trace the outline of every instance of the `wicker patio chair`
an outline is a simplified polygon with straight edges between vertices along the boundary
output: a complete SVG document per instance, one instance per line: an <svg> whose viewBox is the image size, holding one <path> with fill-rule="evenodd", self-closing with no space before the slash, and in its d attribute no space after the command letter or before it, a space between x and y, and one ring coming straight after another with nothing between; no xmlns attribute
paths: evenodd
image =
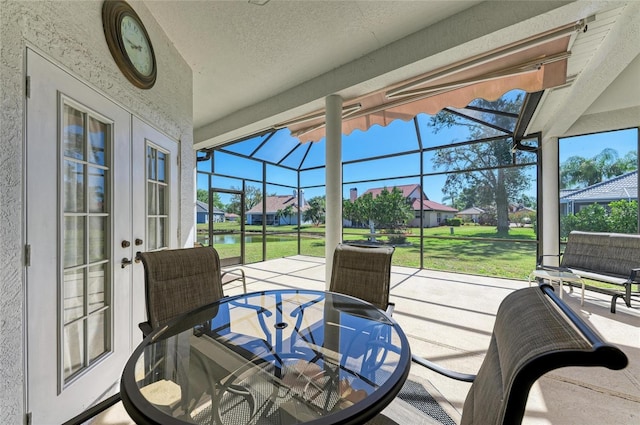
<svg viewBox="0 0 640 425"><path fill-rule="evenodd" d="M213 302L223 297L223 289L220 267L220 261L217 251L212 247L202 247L144 252L137 254L144 265L145 281L145 292L148 321L142 322L139 326L145 336L174 318L199 307Z"/></svg>
<svg viewBox="0 0 640 425"><path fill-rule="evenodd" d="M553 288L546 283L539 287L525 288L513 292L504 299L498 310L488 350L477 375L464 374L452 371L415 355L413 361L445 376L462 381L473 382L463 406L461 425L475 424L479 425L520 424L523 418L530 388L539 377L552 370L568 366L603 366L613 370L623 369L629 363L626 355L618 348L605 342L553 292Z"/></svg>
<svg viewBox="0 0 640 425"><path fill-rule="evenodd" d="M367 301L391 315L395 304L389 302L391 260L395 247L385 246L378 246L374 247L343 244L338 244L334 252L332 273L330 284L330 291L349 295Z"/></svg>
<svg viewBox="0 0 640 425"><path fill-rule="evenodd" d="M240 279L244 282L244 272L233 275L225 279L221 273L219 256L216 250L211 246L146 252L137 254L145 268L145 290L148 321L138 324L145 336L177 317L223 298L223 285ZM207 393L213 398L219 392L213 381L200 379L204 376L225 375L226 372L205 358L197 350L191 349L189 367L184 373L189 374L192 385L183 391L180 403L182 409L189 411L202 394ZM243 341L241 345L249 350L270 350L269 343L261 339L235 333L226 328L222 333L229 340ZM236 396L248 403L250 414L254 411L255 403L251 395L242 387L233 385L225 388L225 392ZM266 328L262 312L256 307L261 325ZM215 423L215 416L212 412L211 423Z"/></svg>

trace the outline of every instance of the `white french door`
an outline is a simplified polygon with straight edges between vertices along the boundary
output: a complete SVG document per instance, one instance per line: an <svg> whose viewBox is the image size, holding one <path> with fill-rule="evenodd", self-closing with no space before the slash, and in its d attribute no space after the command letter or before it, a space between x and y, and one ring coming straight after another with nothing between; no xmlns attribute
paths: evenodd
<svg viewBox="0 0 640 425"><path fill-rule="evenodd" d="M177 203L177 180L177 144L134 118L130 113L29 49L27 55L27 71L30 81L30 94L27 98L26 183L26 226L27 406L33 424L56 424L64 422L93 404L119 391L119 378L131 351L142 340L136 324L144 319L144 282L141 264L132 263L136 251L147 249L150 210L162 229L155 228L152 239L157 241L162 233L167 246L175 247L177 218L169 206L170 200ZM154 166L156 188L152 193L146 170ZM158 197L162 197L165 207L158 212ZM148 208L154 195L156 209ZM154 156L154 161L147 161L147 154ZM162 176L158 178L158 167L162 169Z"/></svg>
<svg viewBox="0 0 640 425"><path fill-rule="evenodd" d="M132 201L132 216L134 248L133 257L136 252L179 247L178 220L179 215L178 174L178 143L137 118L133 117L133 143L132 188L135 195ZM137 325L147 320L144 302L132 304L132 346L136 346L141 342L142 334ZM132 290L132 300L144 300L144 271L141 264L135 264L132 268L134 279Z"/></svg>

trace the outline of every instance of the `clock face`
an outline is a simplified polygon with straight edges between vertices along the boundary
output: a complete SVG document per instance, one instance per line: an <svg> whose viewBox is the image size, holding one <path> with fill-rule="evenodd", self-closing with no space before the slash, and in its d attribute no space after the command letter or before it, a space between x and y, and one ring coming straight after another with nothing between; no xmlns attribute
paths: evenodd
<svg viewBox="0 0 640 425"><path fill-rule="evenodd" d="M122 42L126 52L132 64L138 72L144 76L150 76L153 70L153 58L151 48L144 31L137 20L126 14L122 19L120 31L121 29Z"/></svg>
<svg viewBox="0 0 640 425"><path fill-rule="evenodd" d="M129 4L121 0L104 0L102 12L103 26L107 45L118 67L125 77L138 88L149 89L156 83L157 70L156 61L153 48L146 30L140 18Z"/></svg>

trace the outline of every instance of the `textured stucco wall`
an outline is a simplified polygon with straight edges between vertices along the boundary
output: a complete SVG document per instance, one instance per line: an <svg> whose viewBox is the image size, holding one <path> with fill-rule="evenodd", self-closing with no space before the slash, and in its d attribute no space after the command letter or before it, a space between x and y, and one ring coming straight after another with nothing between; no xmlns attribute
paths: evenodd
<svg viewBox="0 0 640 425"><path fill-rule="evenodd" d="M195 155L193 151L192 106L192 73L142 2L130 2L145 24L152 40L158 63L158 78L154 88L146 91L135 88L121 74L110 54L104 38L101 17L102 0L40 2L30 1L0 0L0 98L2 102L0 119L0 424L22 424L25 415L24 388L25 377L24 362L24 274L22 254L23 246L23 189L25 97L25 57L27 46L40 53L170 137L179 141L182 163L181 180L181 237L183 245L187 245L194 231L194 216L193 211Z"/></svg>

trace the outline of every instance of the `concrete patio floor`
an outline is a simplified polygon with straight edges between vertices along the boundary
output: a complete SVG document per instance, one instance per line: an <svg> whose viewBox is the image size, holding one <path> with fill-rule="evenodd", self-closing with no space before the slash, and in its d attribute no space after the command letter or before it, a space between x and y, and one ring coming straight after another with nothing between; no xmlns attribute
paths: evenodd
<svg viewBox="0 0 640 425"><path fill-rule="evenodd" d="M488 346L496 311L502 299L511 291L528 286L526 281L502 279L393 266L391 280L391 299L396 305L393 315L408 336L412 352L439 363L446 367L466 373L476 373ZM580 307L580 290L570 293L565 286L564 299L585 321L608 341L616 345L626 353L629 359L629 366L621 371L612 371L605 368L562 368L547 374L534 385L529 396L524 424L640 424L640 304L636 303L631 309L619 301L616 315L609 312L610 297L586 291L584 307ZM247 276L248 291L284 288L325 289L325 258L295 256L243 266ZM458 423L470 384L451 380L414 364L410 373L431 384L433 395L449 415ZM92 424L127 424L117 412L122 407L116 406ZM229 295L241 293L241 285L225 285L225 293Z"/></svg>

